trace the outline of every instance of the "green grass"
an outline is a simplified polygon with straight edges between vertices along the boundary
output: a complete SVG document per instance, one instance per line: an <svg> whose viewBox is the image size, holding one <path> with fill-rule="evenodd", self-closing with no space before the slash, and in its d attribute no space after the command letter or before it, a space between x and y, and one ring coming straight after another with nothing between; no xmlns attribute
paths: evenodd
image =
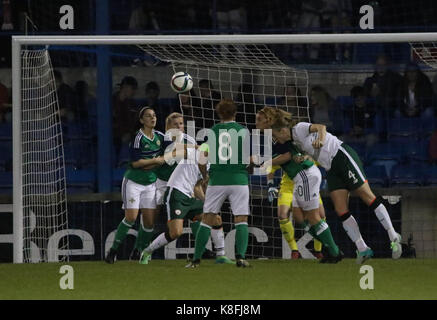
<svg viewBox="0 0 437 320"><path fill-rule="evenodd" d="M9 264L0 264L0 299L180 299L184 300L197 299L205 300L210 299L289 299L293 300L300 299L437 299L437 259L407 259L403 260L373 259L368 262L374 269L374 290L361 290L359 284L360 279L363 275L359 273L360 267L351 259L346 259L335 265L322 265L313 260L257 260L251 261L253 268L243 269L237 268L233 265L215 265L213 260L204 260L198 269L185 269L185 260L152 260L149 265L140 265L136 262L120 261L112 265L101 262L75 262L69 263L74 269L74 290L60 290L59 281L63 275L58 272L62 263L28 264L17 265Z"/></svg>

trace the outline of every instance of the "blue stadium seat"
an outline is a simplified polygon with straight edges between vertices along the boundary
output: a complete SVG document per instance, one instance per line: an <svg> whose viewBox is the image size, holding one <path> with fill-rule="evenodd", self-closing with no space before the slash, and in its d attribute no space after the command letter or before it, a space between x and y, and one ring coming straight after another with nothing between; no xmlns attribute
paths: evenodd
<svg viewBox="0 0 437 320"><path fill-rule="evenodd" d="M428 149L429 143L429 139L422 139L418 141L408 142L404 144L404 155L405 161L411 164L415 163L418 164L422 164L428 161L429 159Z"/></svg>
<svg viewBox="0 0 437 320"><path fill-rule="evenodd" d="M0 140L12 140L12 123L10 122L6 122L4 123L0 123Z"/></svg>
<svg viewBox="0 0 437 320"><path fill-rule="evenodd" d="M79 139L77 140L69 140L64 143L64 151L65 163L80 167L86 168L90 167L94 167L96 163L96 149L93 145L93 140Z"/></svg>
<svg viewBox="0 0 437 320"><path fill-rule="evenodd" d="M373 146L367 150L367 154L366 158L368 163L372 165L381 165L385 166L387 176L390 176L391 171L394 166L402 162L402 154L403 150L401 145L393 143L393 144L382 143L378 143Z"/></svg>
<svg viewBox="0 0 437 320"><path fill-rule="evenodd" d="M387 176L386 167L381 165L376 165L372 166L368 166L364 168L364 171L369 183L371 186L380 187L386 187L388 178Z"/></svg>
<svg viewBox="0 0 437 320"><path fill-rule="evenodd" d="M95 192L96 176L95 170L91 169L85 169L79 170L69 166L66 166L66 175L67 193L86 193Z"/></svg>
<svg viewBox="0 0 437 320"><path fill-rule="evenodd" d="M122 145L119 152L117 159L117 167L124 167L129 163L130 159L130 150L128 145Z"/></svg>
<svg viewBox="0 0 437 320"><path fill-rule="evenodd" d="M13 184L12 172L8 171L10 172L0 172L0 194L11 194L12 196L12 182Z"/></svg>
<svg viewBox="0 0 437 320"><path fill-rule="evenodd" d="M115 191L119 191L121 190L121 186L124 174L126 170L127 169L123 167L121 168L113 168L112 171L112 190Z"/></svg>
<svg viewBox="0 0 437 320"><path fill-rule="evenodd" d="M426 165L428 166L424 166L422 170L425 178L425 185L436 186L437 186L437 165Z"/></svg>
<svg viewBox="0 0 437 320"><path fill-rule="evenodd" d="M422 167L413 165L398 165L393 168L390 182L390 186L405 187L415 187L423 185L424 183Z"/></svg>
<svg viewBox="0 0 437 320"><path fill-rule="evenodd" d="M354 102L354 99L350 96L337 96L335 100L336 105L340 107L341 109L346 110L353 106Z"/></svg>
<svg viewBox="0 0 437 320"><path fill-rule="evenodd" d="M374 64L377 56L382 53L384 53L384 44L362 43L358 44L354 44L353 62L355 63L364 64Z"/></svg>
<svg viewBox="0 0 437 320"><path fill-rule="evenodd" d="M406 142L414 140L417 140L422 129L421 122L420 118L408 118L401 117L397 118L393 118L388 121L388 128L387 132L389 140L393 141Z"/></svg>

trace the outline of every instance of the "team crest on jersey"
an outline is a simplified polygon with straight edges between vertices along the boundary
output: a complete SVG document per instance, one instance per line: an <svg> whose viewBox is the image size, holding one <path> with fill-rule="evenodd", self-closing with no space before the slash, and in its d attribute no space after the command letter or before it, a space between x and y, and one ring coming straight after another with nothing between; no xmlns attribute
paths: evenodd
<svg viewBox="0 0 437 320"><path fill-rule="evenodd" d="M161 143L160 140L156 140L158 141L156 142L159 147Z"/></svg>
<svg viewBox="0 0 437 320"><path fill-rule="evenodd" d="M181 210L177 209L176 211L175 209L175 214L178 215L179 215L181 214Z"/></svg>

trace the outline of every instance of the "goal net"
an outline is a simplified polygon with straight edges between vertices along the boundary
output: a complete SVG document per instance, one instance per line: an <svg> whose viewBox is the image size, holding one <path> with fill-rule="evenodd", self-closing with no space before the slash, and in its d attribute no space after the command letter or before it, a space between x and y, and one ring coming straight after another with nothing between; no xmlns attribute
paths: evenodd
<svg viewBox="0 0 437 320"><path fill-rule="evenodd" d="M427 194L419 188L437 185L428 150L431 135L436 128L433 96L417 97L415 105L404 91L408 72L416 71L431 79L435 76L435 36L396 34L382 38L380 34L329 35L199 36L68 37L35 39L31 44L49 45L47 50L21 50L20 97L21 102L20 161L20 182L14 181L14 192L18 187L22 195L22 233L23 261L53 261L74 255L79 259L102 259L109 248L122 217L120 187L129 157L128 140L121 134L118 141L112 140L106 155L101 152L102 143L109 143L100 130L106 125L113 126L112 135L117 135L115 111L119 106L125 110L121 115L132 129L137 119L137 110L146 105L151 105L159 115L157 129L162 131L165 116L174 111L182 112L186 121L194 121L194 131L189 132L189 123L185 124L186 132L201 142L200 129L212 127L218 120L214 108L221 98L233 99L238 107L236 120L250 130L255 129L255 113L266 105L292 112L299 120L326 124L329 130L354 148L362 160L372 190L388 199L391 204L389 210L396 229L401 230L405 243L411 234L420 256L432 256L437 246L435 237L421 226L434 223L425 206L414 216L408 208L414 205L409 194ZM251 200L250 235L248 258L290 258L290 249L281 232L278 221L278 201L268 202L266 176L250 175ZM384 231L372 212L356 198L351 197L350 210L356 215L363 237L380 258L390 254ZM322 193L328 222L335 238L346 255L353 256L355 249L339 223L326 189L326 171L322 170ZM348 60L333 63L307 64L305 60L293 60L293 50L313 50L316 43L321 56L338 56L336 50L347 51ZM194 242L187 223L182 237L168 246L161 257L182 258L193 252ZM169 84L172 74L183 70L192 76L195 85L189 92L177 95L172 91ZM229 206L226 202L222 211L228 256L233 257L235 232ZM102 53L101 45L108 45L110 91L102 91L100 74L105 65L98 62ZM299 249L304 258L314 258L312 240L299 229L295 234ZM387 96L378 89L377 73L394 72L396 82ZM55 85L53 76L59 72L63 75L62 86L70 86L74 106L67 107L66 91ZM127 259L133 246L133 237L128 237L121 250L119 259ZM156 233L166 228L166 215L162 213L157 218ZM110 193L101 191L101 176L109 176ZM120 99L123 84L128 84L133 90L125 100ZM261 156L266 143L262 135L258 142ZM278 187L282 176L281 169L275 172L275 182ZM363 100L369 111L363 113L357 107ZM159 96L152 99L150 90L157 87ZM110 106L112 98L112 108L97 106L103 99ZM109 171L102 171L102 164L109 164ZM135 236L138 222L129 234ZM16 227L14 239L21 237ZM56 248L53 257L50 252L52 247Z"/></svg>
<svg viewBox="0 0 437 320"><path fill-rule="evenodd" d="M68 241L64 237L55 247L49 243L49 238L57 232L68 228L68 222L66 198L66 186L64 166L64 158L62 134L55 80L48 50L23 50L21 56L21 165L22 201L23 219L22 223L23 233L22 237L23 245L23 262L39 262L56 261L53 254L53 250L68 250ZM67 254L60 259L68 259Z"/></svg>

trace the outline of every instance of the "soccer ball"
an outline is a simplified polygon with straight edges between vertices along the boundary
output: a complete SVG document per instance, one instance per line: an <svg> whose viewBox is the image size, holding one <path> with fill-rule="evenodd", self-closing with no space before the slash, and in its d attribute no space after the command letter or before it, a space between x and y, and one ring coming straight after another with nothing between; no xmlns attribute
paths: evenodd
<svg viewBox="0 0 437 320"><path fill-rule="evenodd" d="M177 72L172 76L170 84L171 88L177 93L183 93L188 91L192 89L193 85L193 81L191 76L188 73L184 72Z"/></svg>

